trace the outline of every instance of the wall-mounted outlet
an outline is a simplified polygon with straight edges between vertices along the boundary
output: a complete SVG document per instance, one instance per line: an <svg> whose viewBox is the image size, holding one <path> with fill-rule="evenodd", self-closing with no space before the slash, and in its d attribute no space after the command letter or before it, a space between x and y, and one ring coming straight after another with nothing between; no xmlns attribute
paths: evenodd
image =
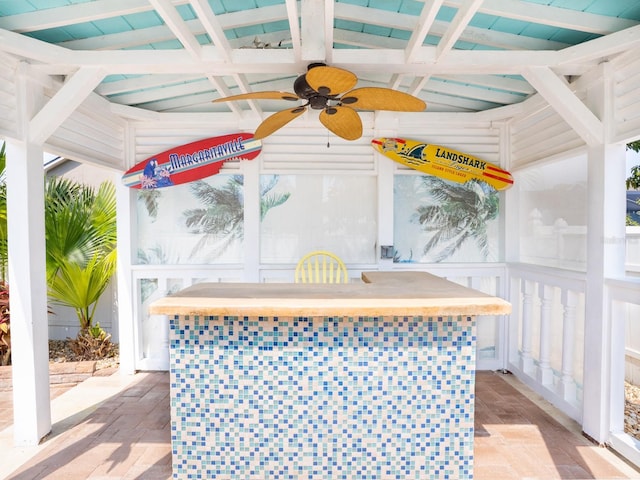
<svg viewBox="0 0 640 480"><path fill-rule="evenodd" d="M393 249L393 245L384 245L382 246L381 247L381 259L393 259L394 254Z"/></svg>

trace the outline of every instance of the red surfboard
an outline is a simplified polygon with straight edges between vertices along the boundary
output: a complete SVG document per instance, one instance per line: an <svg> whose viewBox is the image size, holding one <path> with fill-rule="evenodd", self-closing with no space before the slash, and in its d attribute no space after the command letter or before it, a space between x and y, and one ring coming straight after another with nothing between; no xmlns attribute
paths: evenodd
<svg viewBox="0 0 640 480"><path fill-rule="evenodd" d="M260 153L262 144L261 140L253 140L254 135L250 133L238 133L204 139L167 150L136 164L123 175L123 183L128 187L140 189L156 189L190 182L211 176L219 172L224 162L232 160L250 160L254 158Z"/></svg>

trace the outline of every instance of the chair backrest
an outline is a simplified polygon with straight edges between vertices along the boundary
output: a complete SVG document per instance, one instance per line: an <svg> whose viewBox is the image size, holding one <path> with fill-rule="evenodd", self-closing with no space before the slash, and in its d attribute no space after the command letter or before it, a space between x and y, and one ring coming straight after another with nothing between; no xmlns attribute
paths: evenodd
<svg viewBox="0 0 640 480"><path fill-rule="evenodd" d="M344 263L339 257L332 253L325 251L315 251L307 254L300 259L295 270L295 283L349 283L348 272Z"/></svg>

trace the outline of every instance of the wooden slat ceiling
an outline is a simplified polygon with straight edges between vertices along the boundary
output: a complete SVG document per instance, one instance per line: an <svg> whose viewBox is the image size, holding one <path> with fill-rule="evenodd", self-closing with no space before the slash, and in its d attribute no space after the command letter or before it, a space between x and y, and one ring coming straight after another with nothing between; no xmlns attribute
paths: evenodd
<svg viewBox="0 0 640 480"><path fill-rule="evenodd" d="M310 0L13 0L0 3L0 49L38 67L45 73L76 81L75 90L86 95L93 91L117 104L158 112L235 112L240 116L249 108L259 115L291 105L283 101L259 100L212 104L213 99L234 94L267 90L293 91L293 81L314 61L353 71L358 77L358 86L382 86L407 92L426 100L430 112L477 112L519 103L554 76L566 84L603 61L640 47L640 2L633 0L349 0L338 1Z"/></svg>

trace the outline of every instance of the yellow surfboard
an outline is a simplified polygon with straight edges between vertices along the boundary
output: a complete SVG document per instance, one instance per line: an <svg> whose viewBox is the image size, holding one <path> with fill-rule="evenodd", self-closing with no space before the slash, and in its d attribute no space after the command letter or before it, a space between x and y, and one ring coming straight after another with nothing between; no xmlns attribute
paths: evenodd
<svg viewBox="0 0 640 480"><path fill-rule="evenodd" d="M378 151L394 161L424 173L460 183L473 179L479 179L499 190L507 189L513 185L513 179L510 173L493 164L467 154L438 145L428 144L419 141L399 138L388 138L380 137L372 140L372 146Z"/></svg>

